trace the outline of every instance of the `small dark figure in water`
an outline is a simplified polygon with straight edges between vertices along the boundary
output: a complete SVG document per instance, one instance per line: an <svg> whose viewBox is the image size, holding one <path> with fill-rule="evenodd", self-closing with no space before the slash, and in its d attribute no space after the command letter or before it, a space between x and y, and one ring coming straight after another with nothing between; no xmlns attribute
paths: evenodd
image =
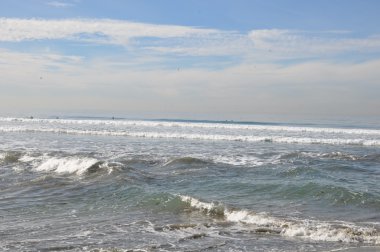
<svg viewBox="0 0 380 252"><path fill-rule="evenodd" d="M116 117L112 117L112 120L116 119L114 118Z"/></svg>
<svg viewBox="0 0 380 252"><path fill-rule="evenodd" d="M30 119L33 119L33 116L30 116Z"/></svg>

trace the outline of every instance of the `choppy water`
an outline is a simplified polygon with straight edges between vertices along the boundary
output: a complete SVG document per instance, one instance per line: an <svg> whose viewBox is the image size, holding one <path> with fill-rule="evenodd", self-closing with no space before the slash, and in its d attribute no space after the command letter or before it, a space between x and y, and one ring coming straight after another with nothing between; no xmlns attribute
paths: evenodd
<svg viewBox="0 0 380 252"><path fill-rule="evenodd" d="M216 122L157 121L0 118L0 250L17 251L310 251L329 251L347 248L358 248L373 252L380 249L380 129L375 127L359 128L342 126L300 125Z"/></svg>

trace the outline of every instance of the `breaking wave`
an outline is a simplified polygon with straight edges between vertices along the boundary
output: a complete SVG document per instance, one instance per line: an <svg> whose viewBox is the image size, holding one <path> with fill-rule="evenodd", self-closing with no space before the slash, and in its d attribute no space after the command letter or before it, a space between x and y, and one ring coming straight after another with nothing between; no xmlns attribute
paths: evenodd
<svg viewBox="0 0 380 252"><path fill-rule="evenodd" d="M48 159L35 168L36 172L37 171L53 172L61 174L74 174L81 175L87 172L101 168L105 165L96 159L92 158L77 158L73 157L65 158L58 158L54 157L49 159Z"/></svg>
<svg viewBox="0 0 380 252"><path fill-rule="evenodd" d="M0 154L0 162L11 163L23 163L31 166L33 170L40 172L53 172L59 174L70 174L83 175L87 173L93 173L102 170L111 173L113 169L113 165L107 162L98 160L98 159L90 157L71 156L63 157L59 157L50 156L46 154L27 154L20 152L5 152Z"/></svg>
<svg viewBox="0 0 380 252"><path fill-rule="evenodd" d="M208 215L224 219L225 221L242 224L256 233L268 233L277 234L288 237L299 237L319 241L326 241L354 243L380 244L380 232L378 227L359 226L348 222L336 221L332 222L302 219L289 219L271 216L264 213L256 213L249 210L229 208L220 203L208 203L189 196L179 195L180 199L194 209L202 212Z"/></svg>
<svg viewBox="0 0 380 252"><path fill-rule="evenodd" d="M49 128L15 127L0 127L0 132L16 132L39 133L73 134L74 135L93 135L116 136L136 137L145 138L157 138L180 139L196 140L225 141L257 142L283 143L288 144L316 144L339 145L348 145L371 146L380 146L380 139L371 139L357 138L353 139L339 138L329 138L297 137L275 136L235 135L209 134L181 133L172 132L130 131L125 131L117 130L113 131L105 130L87 130L71 129Z"/></svg>
<svg viewBox="0 0 380 252"><path fill-rule="evenodd" d="M298 132L324 133L341 134L370 135L380 135L380 130L376 129L345 128L308 127L289 126L269 125L241 124L242 123L202 122L195 122L155 121L133 120L86 120L64 119L45 119L9 118L0 118L0 121L9 122L26 122L58 124L94 125L130 126L147 127L157 127L180 128L192 128L215 129L251 130L262 131Z"/></svg>

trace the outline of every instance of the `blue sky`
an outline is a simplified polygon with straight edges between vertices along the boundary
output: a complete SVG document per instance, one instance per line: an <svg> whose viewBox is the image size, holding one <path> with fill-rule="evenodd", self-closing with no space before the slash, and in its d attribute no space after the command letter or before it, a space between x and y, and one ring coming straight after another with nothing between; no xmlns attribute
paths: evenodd
<svg viewBox="0 0 380 252"><path fill-rule="evenodd" d="M155 1L41 0L1 0L0 8L0 112L4 114L21 113L91 113L162 117L195 117L213 114L216 118L253 119L257 114L280 115L335 116L380 115L380 75L378 70L380 66L380 2L375 0L339 0L319 1L283 0L189 1L159 0Z"/></svg>

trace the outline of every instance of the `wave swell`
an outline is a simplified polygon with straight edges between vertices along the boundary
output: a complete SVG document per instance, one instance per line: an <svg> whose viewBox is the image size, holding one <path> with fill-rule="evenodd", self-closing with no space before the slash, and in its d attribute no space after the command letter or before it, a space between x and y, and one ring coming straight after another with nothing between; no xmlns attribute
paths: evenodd
<svg viewBox="0 0 380 252"><path fill-rule="evenodd" d="M34 169L37 171L53 172L61 174L74 174L81 175L87 172L90 172L102 166L104 164L96 159L92 158L77 158L73 157L67 158L55 158L55 157L46 160Z"/></svg>
<svg viewBox="0 0 380 252"><path fill-rule="evenodd" d="M376 129L346 128L337 128L315 127L282 126L276 125L263 125L231 123L227 123L217 122L213 123L209 122L194 122L156 121L134 120L85 120L63 119L41 119L37 118L33 119L23 118L0 118L0 121L6 122L37 123L62 124L91 125L102 125L125 126L148 127L186 128L215 129L249 130L262 131L300 132L342 134L367 135L380 135L380 130Z"/></svg>
<svg viewBox="0 0 380 252"><path fill-rule="evenodd" d="M380 139L368 139L358 138L354 139L336 138L324 138L302 137L267 136L237 135L206 134L177 133L161 132L118 131L98 130L86 130L70 129L48 128L8 127L0 127L0 132L16 132L39 133L73 134L74 135L92 135L115 136L137 137L144 138L160 138L177 139L200 140L223 141L259 142L281 143L290 144L316 144L339 145L348 145L371 146L380 146Z"/></svg>
<svg viewBox="0 0 380 252"><path fill-rule="evenodd" d="M271 216L264 213L254 213L253 211L238 209L231 209L219 203L210 203L204 202L192 197L180 195L180 199L194 209L202 212L208 215L223 219L229 222L244 224L255 232L260 233L273 233L288 237L299 237L319 241L345 242L348 243L357 243L380 244L380 232L378 228L373 227L359 226L352 223L336 221L334 222L330 222L311 220L288 219Z"/></svg>

